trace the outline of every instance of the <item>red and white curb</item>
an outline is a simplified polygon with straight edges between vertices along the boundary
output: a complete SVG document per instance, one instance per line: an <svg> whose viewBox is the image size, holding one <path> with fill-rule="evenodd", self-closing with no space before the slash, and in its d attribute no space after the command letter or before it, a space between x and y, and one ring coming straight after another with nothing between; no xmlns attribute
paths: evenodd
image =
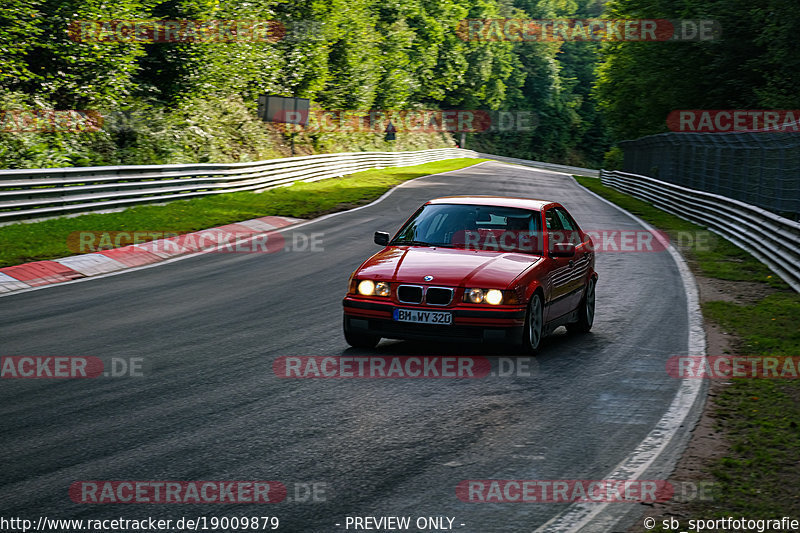
<svg viewBox="0 0 800 533"><path fill-rule="evenodd" d="M54 260L39 261L8 267L0 268L0 293L6 293L108 273L160 262L177 256L192 254L214 249L216 247L201 248L199 243L203 243L211 235L233 233L241 238L253 237L301 222L303 219L275 216L266 216L241 222L184 234L166 239L160 239L141 244L130 245L100 252L72 256ZM163 245L163 241L171 241L176 245L169 247Z"/></svg>

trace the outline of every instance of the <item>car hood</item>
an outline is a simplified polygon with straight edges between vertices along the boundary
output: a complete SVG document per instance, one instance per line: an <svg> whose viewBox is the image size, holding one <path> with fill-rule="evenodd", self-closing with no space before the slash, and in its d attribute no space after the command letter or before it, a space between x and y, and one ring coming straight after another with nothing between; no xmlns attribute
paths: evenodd
<svg viewBox="0 0 800 533"><path fill-rule="evenodd" d="M358 272L359 277L393 282L487 288L505 288L526 269L541 261L541 257L529 254L430 247L400 246L402 247L389 247L376 254L364 263ZM433 276L433 280L424 282L423 278L428 275Z"/></svg>

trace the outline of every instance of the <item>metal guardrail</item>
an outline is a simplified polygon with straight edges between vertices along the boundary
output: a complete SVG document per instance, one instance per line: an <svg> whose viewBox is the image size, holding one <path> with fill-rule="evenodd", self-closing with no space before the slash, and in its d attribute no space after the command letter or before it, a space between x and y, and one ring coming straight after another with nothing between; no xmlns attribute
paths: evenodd
<svg viewBox="0 0 800 533"><path fill-rule="evenodd" d="M669 183L645 176L616 171L602 170L600 178L603 184L648 202L661 209L693 222L707 227L753 255L768 266L794 289L800 293L800 223L796 222L755 206L730 198Z"/></svg>
<svg viewBox="0 0 800 533"><path fill-rule="evenodd" d="M530 160L521 159L482 153L478 153L478 157L493 159L508 163L554 171L591 177L595 178L599 177L599 170L550 163Z"/></svg>
<svg viewBox="0 0 800 533"><path fill-rule="evenodd" d="M326 154L230 164L191 164L85 167L40 169L0 170L0 222L57 216L68 214L125 207L138 204L155 203L209 195L242 191L261 191L299 181L307 182L337 177L356 172L376 168L409 166L446 159L477 156L476 152L455 148L445 148L408 152L361 152Z"/></svg>

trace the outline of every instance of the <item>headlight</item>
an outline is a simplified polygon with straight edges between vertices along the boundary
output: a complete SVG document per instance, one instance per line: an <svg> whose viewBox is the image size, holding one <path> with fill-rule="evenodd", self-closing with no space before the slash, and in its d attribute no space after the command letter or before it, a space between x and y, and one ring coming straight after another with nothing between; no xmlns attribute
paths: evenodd
<svg viewBox="0 0 800 533"><path fill-rule="evenodd" d="M485 303L490 305L511 304L517 304L517 299L514 291L504 291L496 289L474 289L466 289L464 294L463 301L465 302L477 304Z"/></svg>
<svg viewBox="0 0 800 533"><path fill-rule="evenodd" d="M372 281L368 280L362 280L358 285L358 292L362 295L374 295L375 285Z"/></svg>
<svg viewBox="0 0 800 533"><path fill-rule="evenodd" d="M495 289L491 289L486 292L484 297L486 302L492 305L497 305L503 302L503 293L499 290Z"/></svg>
<svg viewBox="0 0 800 533"><path fill-rule="evenodd" d="M375 285L375 295L386 297L390 296L390 285L385 282L380 282Z"/></svg>
<svg viewBox="0 0 800 533"><path fill-rule="evenodd" d="M484 291L481 289L471 289L467 291L467 296L470 302L475 303L482 303L484 299Z"/></svg>
<svg viewBox="0 0 800 533"><path fill-rule="evenodd" d="M386 297L390 296L391 291L390 288L390 284L386 282L378 282L376 283L370 280L361 280L357 286L357 290L360 295L367 296L379 296Z"/></svg>

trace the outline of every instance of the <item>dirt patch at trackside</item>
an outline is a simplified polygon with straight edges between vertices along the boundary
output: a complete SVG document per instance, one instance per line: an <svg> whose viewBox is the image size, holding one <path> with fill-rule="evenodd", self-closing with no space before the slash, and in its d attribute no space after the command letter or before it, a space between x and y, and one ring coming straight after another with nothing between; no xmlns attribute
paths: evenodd
<svg viewBox="0 0 800 533"><path fill-rule="evenodd" d="M717 427L715 398L730 382L711 379L705 407L697 424L692 431L690 440L668 481L676 488L676 494L672 501L652 504L643 504L643 515L626 532L631 533L640 533L646 530L643 525L644 517L654 517L659 525L663 519L672 516L684 523L693 516L693 498L711 497L710 491L703 494L703 487L707 487L714 481L710 473L712 464L728 452L729 444L724 433ZM775 291L761 283L727 281L702 276L694 269L701 303L720 300L742 304L754 302ZM724 331L715 324L706 320L704 326L706 337L708 355L736 355L741 342L739 338ZM691 487L697 487L700 492L692 494Z"/></svg>

